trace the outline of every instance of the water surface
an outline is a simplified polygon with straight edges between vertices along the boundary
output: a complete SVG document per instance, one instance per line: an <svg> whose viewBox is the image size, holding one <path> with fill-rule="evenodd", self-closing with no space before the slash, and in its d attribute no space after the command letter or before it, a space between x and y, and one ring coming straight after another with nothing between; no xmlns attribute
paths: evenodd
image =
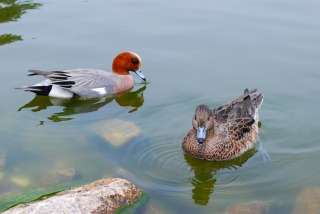
<svg viewBox="0 0 320 214"><path fill-rule="evenodd" d="M32 200L44 194L93 181L106 176L120 176L136 184L146 195L149 206L167 213L222 213L227 207L256 200L267 201L274 200L278 202L272 213L291 212L297 197L304 188L319 187L320 136L318 132L320 118L318 112L320 89L320 44L319 1L286 0L274 1L144 1L18 1L13 0L0 2L0 63L1 67L0 156L5 161L0 167L0 210L4 209L16 203ZM196 106L202 103L214 108L240 95L245 88L256 88L264 94L265 99L259 115L262 123L257 147L236 160L218 163L197 160L184 155L180 143L191 126L191 120ZM135 75L136 85L131 92L115 98L106 98L75 102L40 97L13 89L19 86L31 84L40 81L41 77L28 77L26 70L31 69L52 70L78 68L94 68L110 70L114 55L127 50L137 52L143 60L143 71L149 83L143 85ZM141 134L122 147L114 147L90 128L96 123L109 122L116 119L132 122L141 130ZM72 179L49 185L43 183L43 178L50 170L72 167L76 172ZM269 161L260 151L260 145L269 154Z"/></svg>

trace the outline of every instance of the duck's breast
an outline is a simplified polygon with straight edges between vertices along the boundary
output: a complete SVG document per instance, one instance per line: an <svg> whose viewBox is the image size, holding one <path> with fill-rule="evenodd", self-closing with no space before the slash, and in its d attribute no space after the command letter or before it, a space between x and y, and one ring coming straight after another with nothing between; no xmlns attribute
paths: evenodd
<svg viewBox="0 0 320 214"><path fill-rule="evenodd" d="M130 75L115 75L119 77L116 78L115 85L115 93L119 93L124 92L129 90L133 87L134 83L134 78Z"/></svg>

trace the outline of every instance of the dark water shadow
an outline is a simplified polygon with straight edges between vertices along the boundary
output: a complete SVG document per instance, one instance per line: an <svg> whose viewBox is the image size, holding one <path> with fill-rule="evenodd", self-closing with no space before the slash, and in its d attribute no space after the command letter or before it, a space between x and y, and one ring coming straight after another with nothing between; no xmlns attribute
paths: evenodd
<svg viewBox="0 0 320 214"><path fill-rule="evenodd" d="M22 36L11 34L1 34L0 37L0 46L12 43L18 41L22 41L22 39L23 41Z"/></svg>
<svg viewBox="0 0 320 214"><path fill-rule="evenodd" d="M191 168L194 173L194 177L190 179L191 183L194 188L192 190L192 197L195 203L203 206L208 204L210 197L214 191L214 186L217 180L214 176L218 170L225 169L238 169L251 157L258 152L256 149L251 149L239 157L232 160L220 161L215 161L213 162L194 158L184 153L184 157L187 163Z"/></svg>
<svg viewBox="0 0 320 214"><path fill-rule="evenodd" d="M39 3L33 3L30 1L7 0L6 0L1 0L0 3L0 24L3 23L18 21L21 17L21 16L27 12L27 10L38 9L38 8L43 5ZM10 33L6 33L8 34L0 34L0 46L15 42L15 41L19 41L23 40L21 35L17 35Z"/></svg>
<svg viewBox="0 0 320 214"><path fill-rule="evenodd" d="M137 111L144 103L143 93L147 88L145 84L138 89L115 96L87 99L68 99L56 98L45 96L35 96L33 100L19 108L18 111L21 111L25 109L29 109L33 112L39 112L47 109L52 106L59 106L64 107L63 111L54 113L50 116L46 118L52 121L57 122L68 121L74 119L73 115L82 114L90 112L97 111L101 108L114 100L119 106L124 107L133 107L127 112L130 113ZM39 125L43 125L45 121L40 121Z"/></svg>

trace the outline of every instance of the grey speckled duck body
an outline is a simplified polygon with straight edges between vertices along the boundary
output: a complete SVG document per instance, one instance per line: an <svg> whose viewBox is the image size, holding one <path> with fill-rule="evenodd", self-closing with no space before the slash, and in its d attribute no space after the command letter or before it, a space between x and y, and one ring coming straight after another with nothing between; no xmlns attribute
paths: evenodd
<svg viewBox="0 0 320 214"><path fill-rule="evenodd" d="M258 122L259 118L258 111L262 104L264 96L255 89L251 91L246 89L243 95L215 109L211 110L205 105L199 105L196 110L192 120L192 126L193 126L184 139L182 145L183 150L189 155L200 159L204 159L212 161L217 161L231 159L239 156L254 146L256 142L258 134Z"/></svg>

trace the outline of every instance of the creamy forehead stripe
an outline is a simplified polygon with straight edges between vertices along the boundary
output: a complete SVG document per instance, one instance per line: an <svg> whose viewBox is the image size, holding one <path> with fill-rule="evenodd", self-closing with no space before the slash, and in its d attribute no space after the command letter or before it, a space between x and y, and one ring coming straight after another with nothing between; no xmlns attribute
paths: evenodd
<svg viewBox="0 0 320 214"><path fill-rule="evenodd" d="M90 90L98 92L100 95L105 95L107 92L106 88L104 87L100 88L94 88Z"/></svg>
<svg viewBox="0 0 320 214"><path fill-rule="evenodd" d="M140 62L141 64L142 62L142 61L139 55L135 54L139 60Z"/></svg>
<svg viewBox="0 0 320 214"><path fill-rule="evenodd" d="M129 51L128 52L134 55L139 59L140 63L142 63L142 61L139 55L133 52Z"/></svg>

